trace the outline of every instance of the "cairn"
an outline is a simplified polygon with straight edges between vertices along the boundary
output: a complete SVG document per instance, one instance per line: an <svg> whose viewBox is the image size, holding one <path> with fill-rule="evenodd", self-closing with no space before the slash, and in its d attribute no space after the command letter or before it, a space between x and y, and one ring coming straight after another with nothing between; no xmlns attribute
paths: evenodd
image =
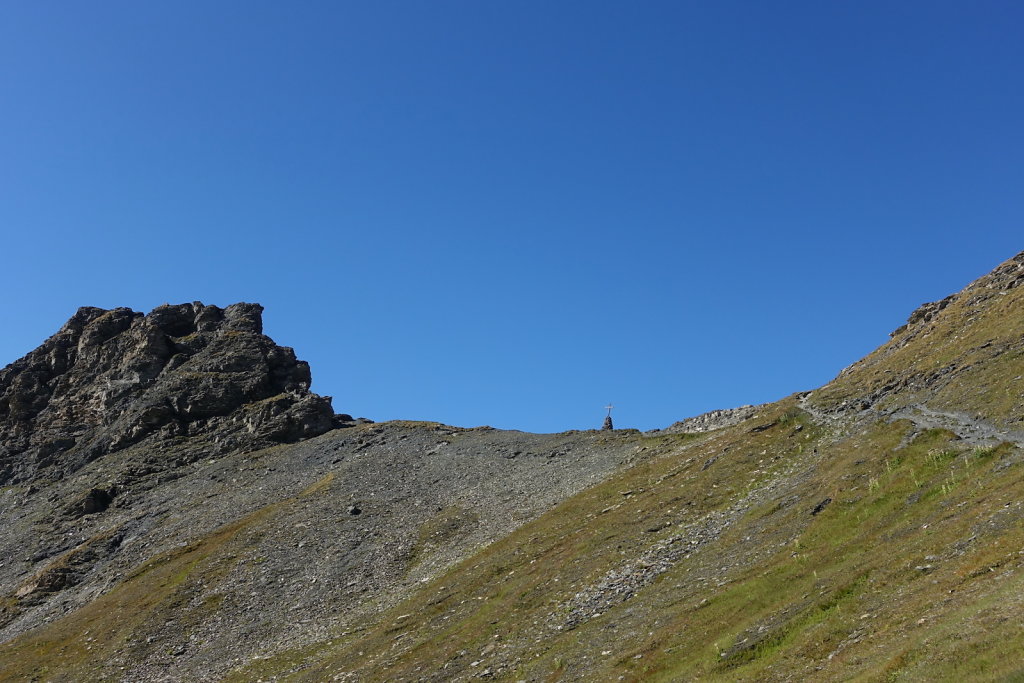
<svg viewBox="0 0 1024 683"><path fill-rule="evenodd" d="M613 430L614 428L611 413L613 407L610 403L606 408L608 412L606 416L603 421L602 430Z"/></svg>

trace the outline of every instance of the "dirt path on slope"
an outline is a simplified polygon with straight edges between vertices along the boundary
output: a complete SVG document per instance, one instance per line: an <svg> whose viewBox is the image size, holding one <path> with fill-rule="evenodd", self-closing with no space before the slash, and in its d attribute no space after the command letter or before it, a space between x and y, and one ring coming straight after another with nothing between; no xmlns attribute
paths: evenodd
<svg viewBox="0 0 1024 683"><path fill-rule="evenodd" d="M833 413L823 411L807 403L811 392L799 399L799 406L818 421L833 425L851 417L855 420L868 418L893 420L906 419L923 429L946 429L954 433L968 445L991 446L1003 442L1009 442L1024 448L1024 432L1004 429L985 421L974 418L967 413L938 411L917 402L892 411L880 411L872 407L863 410Z"/></svg>

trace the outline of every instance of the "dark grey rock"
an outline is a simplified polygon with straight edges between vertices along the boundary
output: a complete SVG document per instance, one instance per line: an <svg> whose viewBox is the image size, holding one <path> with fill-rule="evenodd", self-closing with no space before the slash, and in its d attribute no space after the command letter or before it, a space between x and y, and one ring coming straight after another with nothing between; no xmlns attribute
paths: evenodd
<svg viewBox="0 0 1024 683"><path fill-rule="evenodd" d="M123 308L108 310L83 306L56 334L26 356L0 371L0 484L37 478L61 479L97 457L145 441L161 442L184 436L206 436L197 457L237 450L249 450L319 435L335 427L330 399L310 392L310 368L289 348L279 346L262 334L261 305L239 302L223 309L198 303L160 306L146 315Z"/></svg>

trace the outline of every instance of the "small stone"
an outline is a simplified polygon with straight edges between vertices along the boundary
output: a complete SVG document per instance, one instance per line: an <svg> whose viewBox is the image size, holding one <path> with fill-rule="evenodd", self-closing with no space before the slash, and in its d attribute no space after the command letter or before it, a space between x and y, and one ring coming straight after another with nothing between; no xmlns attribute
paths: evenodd
<svg viewBox="0 0 1024 683"><path fill-rule="evenodd" d="M811 511L811 515L814 516L820 513L832 502L832 498L830 497L819 502Z"/></svg>

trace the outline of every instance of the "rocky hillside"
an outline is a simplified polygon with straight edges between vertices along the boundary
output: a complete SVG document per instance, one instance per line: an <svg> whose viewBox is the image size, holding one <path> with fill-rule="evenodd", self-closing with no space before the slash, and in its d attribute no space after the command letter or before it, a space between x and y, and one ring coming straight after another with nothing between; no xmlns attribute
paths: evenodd
<svg viewBox="0 0 1024 683"><path fill-rule="evenodd" d="M309 366L262 334L259 305L237 304L224 309L196 304L160 307L146 315L126 310L83 309L39 348L0 372L3 480L0 484L0 640L18 642L48 624L65 626L98 616L112 627L84 629L116 640L109 652L88 635L68 636L68 644L90 660L82 669L64 644L59 657L31 655L24 661L44 675L71 680L198 680L217 676L294 643L304 643L389 606L445 568L653 449L637 445L634 432L539 435L408 422L380 424L333 413L328 399L309 392ZM0 679L28 675L0 655ZM105 601L124 591L134 597L113 607Z"/></svg>
<svg viewBox="0 0 1024 683"><path fill-rule="evenodd" d="M309 389L304 366L240 320L251 307L227 307L207 326L200 306L164 307L146 316L84 309L45 345L1 373L5 481L0 490L0 680L458 681L901 680L1015 680L1023 675L1024 551L1024 253L944 301L921 308L885 345L820 389L770 404L684 421L662 432L598 431L543 435L406 422L375 424L336 418ZM192 328L170 326L150 318L162 309L189 310ZM104 315L126 320L116 334L84 332Z"/></svg>

